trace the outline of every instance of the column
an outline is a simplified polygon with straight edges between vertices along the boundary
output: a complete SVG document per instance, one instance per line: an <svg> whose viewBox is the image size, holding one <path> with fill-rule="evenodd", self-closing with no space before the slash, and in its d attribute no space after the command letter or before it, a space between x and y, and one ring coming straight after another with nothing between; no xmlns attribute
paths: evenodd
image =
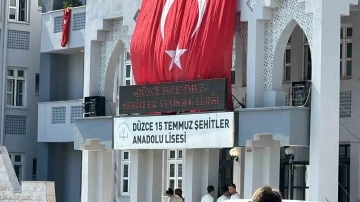
<svg viewBox="0 0 360 202"><path fill-rule="evenodd" d="M201 197L207 193L207 186L211 185L215 187L215 192L213 196L216 198L217 196L218 175L219 169L219 149L186 149L185 152L185 164L184 162L185 169L183 170L184 176L184 182L183 189L185 194L184 198L188 201L201 201Z"/></svg>
<svg viewBox="0 0 360 202"><path fill-rule="evenodd" d="M280 140L274 140L272 134L254 134L254 140L248 140L245 149L245 165L244 194L244 198L250 199L255 191L259 188L265 185L273 186L279 188L280 158Z"/></svg>
<svg viewBox="0 0 360 202"><path fill-rule="evenodd" d="M264 59L264 21L255 19L250 19L248 22L248 53L252 54L247 54L247 89L246 104L247 108L252 108L261 107L263 104L263 81L264 77L263 73Z"/></svg>
<svg viewBox="0 0 360 202"><path fill-rule="evenodd" d="M315 10L313 20L313 25L312 84L311 109L310 146L310 167L309 171L310 187L310 201L338 201L338 167L339 145L339 90L340 86L339 63L339 58L340 52L339 48L340 40L340 8L344 7L344 2L348 8L350 3L333 0L321 0L314 3Z"/></svg>
<svg viewBox="0 0 360 202"><path fill-rule="evenodd" d="M84 150L82 158L82 179L81 202L109 202L113 201L113 185L114 179L112 168L112 151L88 151Z"/></svg>
<svg viewBox="0 0 360 202"><path fill-rule="evenodd" d="M218 195L218 183L219 177L218 179L219 171L219 153L220 153L219 149L203 149L202 152L202 169L201 169L203 173L201 187L201 192L204 196L207 192L207 186L211 185L215 187L214 195L213 195L215 199Z"/></svg>
<svg viewBox="0 0 360 202"><path fill-rule="evenodd" d="M99 144L99 140L87 140L85 145L81 145L82 153L82 175L81 202L110 202L114 201L113 194L114 179L113 168L112 155L112 151L108 150L105 150L105 146Z"/></svg>
<svg viewBox="0 0 360 202"><path fill-rule="evenodd" d="M234 163L233 168L233 182L236 186L236 189L239 194L241 198L244 198L244 179L245 161L245 148L238 147L234 149L236 149L238 154L238 160L233 162Z"/></svg>
<svg viewBox="0 0 360 202"><path fill-rule="evenodd" d="M158 202L162 200L162 196L165 190L162 190L162 150L131 150L131 169L130 198L130 202L146 201L147 202Z"/></svg>
<svg viewBox="0 0 360 202"><path fill-rule="evenodd" d="M99 56L100 46L100 42L98 41L92 41L96 32L93 31L94 27L90 27L88 30L86 27L86 33L92 33L91 36L85 38L85 43L84 62L84 88L83 93L84 97L98 95L98 87L99 83L98 78Z"/></svg>
<svg viewBox="0 0 360 202"><path fill-rule="evenodd" d="M203 175L201 163L201 150L190 149L186 149L185 152L184 174L184 186L183 184L184 198L188 201L201 201L202 193L203 193L203 189L207 189L202 187L201 178L202 173Z"/></svg>

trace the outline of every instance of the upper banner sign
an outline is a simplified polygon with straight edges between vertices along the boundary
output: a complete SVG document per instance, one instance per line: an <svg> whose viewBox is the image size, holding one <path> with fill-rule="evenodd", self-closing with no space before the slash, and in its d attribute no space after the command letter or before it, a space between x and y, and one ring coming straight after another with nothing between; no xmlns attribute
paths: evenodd
<svg viewBox="0 0 360 202"><path fill-rule="evenodd" d="M185 149L208 148L228 148L234 146L234 112L224 112L220 113L215 113L193 114L182 115L129 117L114 117L114 135L113 139L114 145L114 149L122 150L123 149Z"/></svg>
<svg viewBox="0 0 360 202"><path fill-rule="evenodd" d="M226 109L227 99L227 79L214 79L212 80L202 80L183 82L166 83L145 85L121 86L119 92L120 97L119 104L119 114L125 114L140 113L140 114L152 112L172 112L181 111L204 110L221 110Z"/></svg>

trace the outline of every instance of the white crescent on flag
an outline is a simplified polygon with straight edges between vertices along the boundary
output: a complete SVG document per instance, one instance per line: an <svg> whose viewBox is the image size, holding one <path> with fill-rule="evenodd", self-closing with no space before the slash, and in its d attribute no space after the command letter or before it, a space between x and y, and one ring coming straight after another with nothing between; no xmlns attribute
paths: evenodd
<svg viewBox="0 0 360 202"><path fill-rule="evenodd" d="M198 30L202 22L203 17L205 13L206 7L206 0L197 0L198 2L199 13L198 20L197 24L193 33L191 37L193 37Z"/></svg>
<svg viewBox="0 0 360 202"><path fill-rule="evenodd" d="M161 17L161 28L160 26L163 42L164 40L164 28L166 19L171 7L175 0L166 0L166 2L163 9Z"/></svg>
<svg viewBox="0 0 360 202"><path fill-rule="evenodd" d="M161 33L163 41L164 41L165 36L164 35L165 22L167 18L167 16L169 12L171 7L175 0L166 0L164 7L162 12L160 25ZM199 10L198 19L196 26L191 36L191 38L195 35L199 28L201 24L205 13L206 7L206 0L197 0Z"/></svg>

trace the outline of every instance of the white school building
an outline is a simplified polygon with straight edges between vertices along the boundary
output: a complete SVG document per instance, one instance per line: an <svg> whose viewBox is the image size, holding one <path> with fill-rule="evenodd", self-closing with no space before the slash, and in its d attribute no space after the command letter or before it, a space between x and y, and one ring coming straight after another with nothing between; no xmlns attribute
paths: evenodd
<svg viewBox="0 0 360 202"><path fill-rule="evenodd" d="M54 180L58 201L81 202L153 202L166 201L165 190L169 187L182 187L186 201L199 202L209 184L215 187L215 197L219 196L222 186L234 183L242 198L249 199L257 188L263 185L269 185L279 188L285 199L316 201L328 201L350 202L360 200L360 109L359 100L360 57L356 57L360 50L360 8L356 0L237 0L235 30L233 48L232 89L235 111L219 111L162 116L136 115L120 116L118 107L121 96L128 96L119 92L119 86L134 85L129 48L142 0L83 0L83 5L72 9L72 14L68 45L64 48L60 46L62 30L61 18L63 11L57 0L43 0L42 16L40 74L40 100L38 111L38 142L43 143L42 158L37 159L44 165L42 175L45 180ZM96 95L105 101L99 116L83 117L82 105L91 103L85 100ZM162 125L161 133L151 131L149 127L158 127ZM175 125L180 122L193 125L189 127Z"/></svg>

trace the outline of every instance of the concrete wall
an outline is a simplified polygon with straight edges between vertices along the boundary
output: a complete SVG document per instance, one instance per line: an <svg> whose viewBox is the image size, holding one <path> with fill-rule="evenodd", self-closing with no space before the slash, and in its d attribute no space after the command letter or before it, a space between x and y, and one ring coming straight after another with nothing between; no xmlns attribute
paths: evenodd
<svg viewBox="0 0 360 202"><path fill-rule="evenodd" d="M48 177L54 181L56 185L57 201L76 202L80 202L80 198L81 170L81 152L73 150L73 143L50 143L49 162L48 172L51 172Z"/></svg>
<svg viewBox="0 0 360 202"><path fill-rule="evenodd" d="M41 53L41 75L45 75L42 77L40 77L40 102L56 101L71 100L82 99L83 95L83 70L84 72L83 65L84 60L83 53L79 52L69 55L57 54Z"/></svg>
<svg viewBox="0 0 360 202"><path fill-rule="evenodd" d="M25 88L26 104L25 108L17 108L5 107L5 115L20 115L27 116L27 126L26 135L4 135L4 145L7 146L10 153L20 153L24 154L23 175L23 180L32 180L33 159L37 157L36 149L37 137L37 107L38 95L35 94L35 77L36 73L39 73L40 59L39 55L40 49L40 16L41 11L38 10L38 1L30 1L30 15L28 23L24 23L8 22L8 30L26 31L30 32L29 39L29 50L11 49L6 49L7 53L7 57L6 66L1 66L1 71L9 66L26 68L26 81ZM1 30L1 41L5 40L3 39L5 30L3 30ZM2 8L4 8L3 2L6 2L1 0ZM2 80L2 73L0 77L0 82L4 82ZM2 29L3 21L1 21L0 25ZM0 65L4 62L0 59ZM2 50L0 54L4 54ZM4 10L1 10L2 15Z"/></svg>

